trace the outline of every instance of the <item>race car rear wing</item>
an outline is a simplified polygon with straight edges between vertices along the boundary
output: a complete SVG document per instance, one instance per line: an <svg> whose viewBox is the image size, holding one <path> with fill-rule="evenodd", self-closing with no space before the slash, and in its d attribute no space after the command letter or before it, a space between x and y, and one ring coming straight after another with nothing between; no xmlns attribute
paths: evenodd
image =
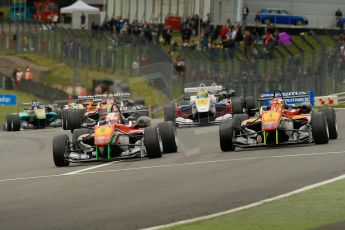
<svg viewBox="0 0 345 230"><path fill-rule="evenodd" d="M96 95L82 96L78 96L77 100L78 99L83 100L91 99L95 99L100 98L100 99L111 98L115 97L118 98L127 98L131 96L130 93L111 93L107 94L100 94Z"/></svg>
<svg viewBox="0 0 345 230"><path fill-rule="evenodd" d="M102 99L111 98L128 98L130 97L130 93L111 93L107 94L90 95L84 96L78 96L78 98L64 100L60 100L54 101L54 104L65 104L71 102L80 102L90 100L97 100L101 101Z"/></svg>
<svg viewBox="0 0 345 230"><path fill-rule="evenodd" d="M314 105L314 92L312 91L297 91L293 92L283 92L282 94L286 104L291 105L296 104L300 104L304 102L308 102ZM269 105L270 100L274 99L273 98L274 93L270 91L269 92L265 92L262 94L260 96L258 100L259 101L263 102L264 105ZM281 98L281 96L280 94L276 94L275 97L277 98Z"/></svg>
<svg viewBox="0 0 345 230"><path fill-rule="evenodd" d="M219 85L214 85L210 86L204 86L196 87L184 88L184 93L196 93L200 91L205 90L209 92L218 91L222 90L223 88L223 86Z"/></svg>

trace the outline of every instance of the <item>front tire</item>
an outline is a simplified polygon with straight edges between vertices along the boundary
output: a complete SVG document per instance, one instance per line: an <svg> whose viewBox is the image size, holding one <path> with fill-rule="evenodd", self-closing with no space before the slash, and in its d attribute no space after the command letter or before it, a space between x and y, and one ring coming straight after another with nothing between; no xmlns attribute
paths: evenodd
<svg viewBox="0 0 345 230"><path fill-rule="evenodd" d="M67 156L66 156L68 153L70 142L68 136L65 134L62 134L55 136L53 140L53 154L54 164L58 167L64 167L68 166L70 162L69 161Z"/></svg>
<svg viewBox="0 0 345 230"><path fill-rule="evenodd" d="M329 133L329 139L337 139L338 135L337 126L336 114L334 109L332 108L330 108L326 107L328 108L323 108L319 109L319 112L323 112L325 114L327 122Z"/></svg>
<svg viewBox="0 0 345 230"><path fill-rule="evenodd" d="M171 121L167 121L165 122L161 122L158 124L159 132L161 136L163 147L163 153L176 153L178 149L177 141L176 136L176 129L175 124Z"/></svg>
<svg viewBox="0 0 345 230"><path fill-rule="evenodd" d="M19 115L15 114L11 114L6 117L6 125L7 131L20 131L21 123Z"/></svg>
<svg viewBox="0 0 345 230"><path fill-rule="evenodd" d="M311 116L312 135L314 140L315 144L327 144L329 141L329 132L328 130L326 117L324 113L320 112L313 112Z"/></svg>
<svg viewBox="0 0 345 230"><path fill-rule="evenodd" d="M230 151L234 151L235 149L235 147L233 141L234 132L233 119L226 119L221 122L219 128L219 132L220 146L222 151L225 152Z"/></svg>
<svg viewBox="0 0 345 230"><path fill-rule="evenodd" d="M160 136L159 132L158 127L146 127L144 131L144 143L146 150L147 156L149 159L158 158L162 157L163 145Z"/></svg>

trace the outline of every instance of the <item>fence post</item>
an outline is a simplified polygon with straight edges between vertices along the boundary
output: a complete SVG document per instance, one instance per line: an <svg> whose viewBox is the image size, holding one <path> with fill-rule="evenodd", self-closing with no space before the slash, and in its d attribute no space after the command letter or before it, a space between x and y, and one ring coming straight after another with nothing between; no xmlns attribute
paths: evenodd
<svg viewBox="0 0 345 230"><path fill-rule="evenodd" d="M328 71L328 65L327 54L327 50L326 43L312 30L311 29L310 33L320 45L321 47L321 64L323 68L321 69L323 70L320 77L321 79L321 81L319 81L320 85L319 94L322 95L326 93L327 86L326 82ZM322 86L323 84L324 88Z"/></svg>

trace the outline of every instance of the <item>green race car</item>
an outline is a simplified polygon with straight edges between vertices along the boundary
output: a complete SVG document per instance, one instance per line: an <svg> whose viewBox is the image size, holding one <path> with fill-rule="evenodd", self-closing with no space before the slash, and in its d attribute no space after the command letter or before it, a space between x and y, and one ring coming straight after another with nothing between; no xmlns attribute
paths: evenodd
<svg viewBox="0 0 345 230"><path fill-rule="evenodd" d="M7 115L5 125L5 129L8 131L20 131L21 129L32 128L44 128L48 126L52 127L56 127L61 126L61 120L58 119L57 113L53 111L51 107L47 105L41 105L38 101L34 101L30 103L25 103L22 105L30 105L30 108L25 108L23 112L15 113Z"/></svg>

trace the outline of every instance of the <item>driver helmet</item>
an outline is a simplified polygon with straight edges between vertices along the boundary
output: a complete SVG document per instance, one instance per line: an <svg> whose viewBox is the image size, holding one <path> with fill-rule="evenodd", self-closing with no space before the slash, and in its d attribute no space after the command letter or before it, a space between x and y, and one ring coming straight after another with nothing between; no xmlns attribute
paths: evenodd
<svg viewBox="0 0 345 230"><path fill-rule="evenodd" d="M270 103L272 105L277 105L275 104L282 105L282 107L285 103L285 101L283 99L279 98L273 98Z"/></svg>
<svg viewBox="0 0 345 230"><path fill-rule="evenodd" d="M35 101L36 102L32 102L32 108L34 109L35 108L39 108L40 106L39 102Z"/></svg>
<svg viewBox="0 0 345 230"><path fill-rule="evenodd" d="M208 93L207 90L202 90L204 91L200 91L197 93L197 97L198 99L201 98L207 98L208 97Z"/></svg>
<svg viewBox="0 0 345 230"><path fill-rule="evenodd" d="M120 124L121 120L120 115L117 113L113 113L115 112L107 114L106 118L106 122L109 122L111 124Z"/></svg>
<svg viewBox="0 0 345 230"><path fill-rule="evenodd" d="M70 102L69 107L76 107L78 105L75 103L71 103Z"/></svg>

